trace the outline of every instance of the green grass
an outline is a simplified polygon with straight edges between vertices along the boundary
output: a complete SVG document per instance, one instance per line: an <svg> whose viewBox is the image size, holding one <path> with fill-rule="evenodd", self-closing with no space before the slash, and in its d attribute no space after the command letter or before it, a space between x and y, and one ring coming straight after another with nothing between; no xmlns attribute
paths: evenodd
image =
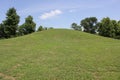
<svg viewBox="0 0 120 80"><path fill-rule="evenodd" d="M52 29L54 30L50 30L39 32L24 36L5 40L0 40L0 80L120 80L120 40L111 39L86 33L77 31L61 29Z"/></svg>

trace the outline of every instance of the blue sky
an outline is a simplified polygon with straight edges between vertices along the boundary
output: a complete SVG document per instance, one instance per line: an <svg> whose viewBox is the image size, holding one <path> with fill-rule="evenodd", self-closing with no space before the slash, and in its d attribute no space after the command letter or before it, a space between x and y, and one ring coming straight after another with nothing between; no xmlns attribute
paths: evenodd
<svg viewBox="0 0 120 80"><path fill-rule="evenodd" d="M46 27L63 28L70 28L71 23L76 22L78 24L80 24L80 21L85 18L88 17L92 17L92 16L96 17L100 20L104 17L110 17L111 19L120 20L120 4L119 6L120 0L2 0L0 3L0 23L4 20L5 20L6 15L5 15L8 9L12 7L16 8L17 9L17 13L21 16L19 25L23 23L24 23L25 19L28 15L32 15L37 25L36 27L42 25Z"/></svg>

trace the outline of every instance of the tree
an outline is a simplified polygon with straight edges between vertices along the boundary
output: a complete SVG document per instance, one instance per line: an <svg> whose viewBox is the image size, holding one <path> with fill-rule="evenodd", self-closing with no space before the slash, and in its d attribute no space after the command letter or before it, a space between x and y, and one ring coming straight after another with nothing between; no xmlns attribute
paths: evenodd
<svg viewBox="0 0 120 80"><path fill-rule="evenodd" d="M19 26L18 31L18 35L20 35L20 36L28 34L27 32L24 24L23 24Z"/></svg>
<svg viewBox="0 0 120 80"><path fill-rule="evenodd" d="M116 21L112 20L111 21L109 17L105 18L103 18L100 23L98 31L99 31L99 35L107 37L115 37L116 36L115 31L115 27L117 27L117 25Z"/></svg>
<svg viewBox="0 0 120 80"><path fill-rule="evenodd" d="M55 29L53 27L49 27L48 29Z"/></svg>
<svg viewBox="0 0 120 80"><path fill-rule="evenodd" d="M25 20L25 23L20 26L19 29L19 33L23 35L29 34L33 32L35 32L36 25L34 21L33 22L33 17L29 15Z"/></svg>
<svg viewBox="0 0 120 80"><path fill-rule="evenodd" d="M40 26L37 31L43 31L44 30L43 26Z"/></svg>
<svg viewBox="0 0 120 80"><path fill-rule="evenodd" d="M90 18L86 18L81 21L81 25L84 29L84 32L92 33L92 34L96 33L97 25L96 27L97 22L97 18L95 17L88 17Z"/></svg>
<svg viewBox="0 0 120 80"><path fill-rule="evenodd" d="M120 39L120 21L118 21L117 24L117 26L115 26L115 34L116 36L115 37L116 39Z"/></svg>
<svg viewBox="0 0 120 80"><path fill-rule="evenodd" d="M20 18L19 15L18 16L15 8L11 8L7 11L6 16L7 16L5 21L3 21L3 24L5 28L4 27L5 33L7 36L5 37L9 37L8 38L12 36L16 36L16 32L18 27L19 19Z"/></svg>
<svg viewBox="0 0 120 80"><path fill-rule="evenodd" d="M24 24L27 32L30 33L35 32L36 24L33 20L33 17L29 15L26 19L25 22L25 24Z"/></svg>
<svg viewBox="0 0 120 80"><path fill-rule="evenodd" d="M45 26L43 30L48 30L47 26L46 28Z"/></svg>
<svg viewBox="0 0 120 80"><path fill-rule="evenodd" d="M2 24L0 24L0 38L5 38L5 36L4 25Z"/></svg>
<svg viewBox="0 0 120 80"><path fill-rule="evenodd" d="M81 31L81 26L77 25L77 23L72 23L71 26L71 28L75 29L73 30L77 30Z"/></svg>

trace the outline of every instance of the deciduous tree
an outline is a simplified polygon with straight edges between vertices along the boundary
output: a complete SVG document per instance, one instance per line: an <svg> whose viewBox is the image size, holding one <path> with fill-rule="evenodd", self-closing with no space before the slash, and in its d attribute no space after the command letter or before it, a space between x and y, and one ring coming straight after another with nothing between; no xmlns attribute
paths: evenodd
<svg viewBox="0 0 120 80"><path fill-rule="evenodd" d="M72 23L71 26L71 28L75 29L73 30L77 30L81 31L81 26L79 25L76 24L78 23Z"/></svg>
<svg viewBox="0 0 120 80"><path fill-rule="evenodd" d="M96 33L97 26L96 28L97 20L97 18L95 17L88 17L90 18L86 18L81 21L81 25L84 29L84 31L90 33L94 33L92 34Z"/></svg>
<svg viewBox="0 0 120 80"><path fill-rule="evenodd" d="M99 30L99 35L101 35L107 37L115 37L115 27L117 27L117 25L116 21L110 20L110 18L108 16L107 18L103 18L100 23L99 29L98 32Z"/></svg>

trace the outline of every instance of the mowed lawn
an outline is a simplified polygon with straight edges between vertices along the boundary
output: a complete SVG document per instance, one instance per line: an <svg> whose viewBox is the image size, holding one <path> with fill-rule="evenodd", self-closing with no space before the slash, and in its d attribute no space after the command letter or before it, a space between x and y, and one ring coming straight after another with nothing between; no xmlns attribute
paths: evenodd
<svg viewBox="0 0 120 80"><path fill-rule="evenodd" d="M120 80L120 40L112 39L99 36L86 33L83 32L64 29L52 29L54 30L50 30L39 32L38 32L28 35L20 37L3 40L0 40L0 80Z"/></svg>

